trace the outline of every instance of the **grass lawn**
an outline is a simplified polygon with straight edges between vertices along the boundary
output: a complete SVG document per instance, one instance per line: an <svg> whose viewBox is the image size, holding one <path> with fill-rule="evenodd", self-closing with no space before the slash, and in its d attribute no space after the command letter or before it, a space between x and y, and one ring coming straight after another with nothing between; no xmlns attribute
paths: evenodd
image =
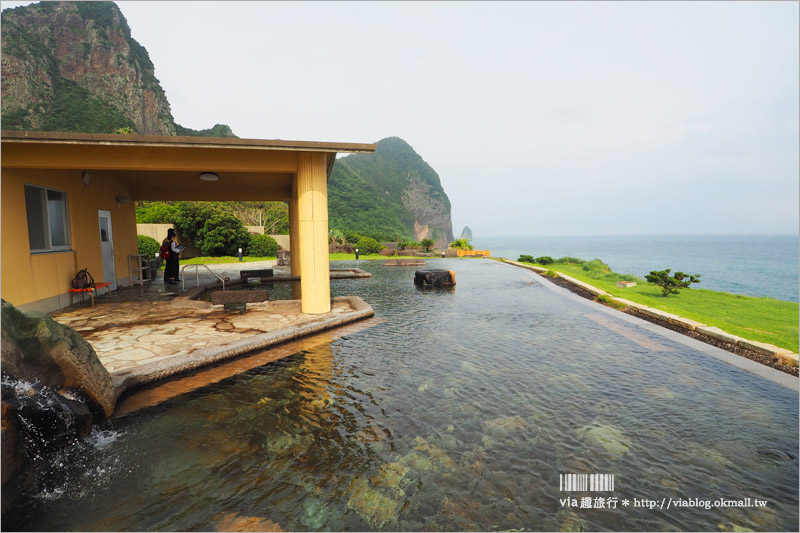
<svg viewBox="0 0 800 533"><path fill-rule="evenodd" d="M758 298L697 288L684 289L677 295L662 297L660 288L636 277L637 286L630 288L617 288L615 282L623 277L615 273L589 273L579 265L556 263L547 265L537 265L560 272L590 284L612 295L713 326L746 339L764 342L798 352L798 339L800 316L800 307L797 303L762 297Z"/></svg>
<svg viewBox="0 0 800 533"><path fill-rule="evenodd" d="M377 260L400 259L412 259L416 258L423 259L435 259L435 257L407 256L396 256L388 257L375 253L373 254L359 254L359 260ZM330 253L329 257L331 261L344 260L355 260L355 254L341 253Z"/></svg>
<svg viewBox="0 0 800 533"><path fill-rule="evenodd" d="M239 261L238 256L223 256L219 257L198 257L185 259L181 258L180 261L180 266L195 264L211 264L234 263L238 263ZM276 256L270 257L251 257L245 256L243 258L243 262L252 262L261 261L276 260ZM158 271L164 271L166 263L162 261Z"/></svg>
<svg viewBox="0 0 800 533"><path fill-rule="evenodd" d="M239 259L238 256L223 256L219 257L198 257L180 260L180 265L193 264L210 264L233 263L238 263ZM243 262L250 262L263 261L276 260L276 256L258 257L253 257L243 256Z"/></svg>

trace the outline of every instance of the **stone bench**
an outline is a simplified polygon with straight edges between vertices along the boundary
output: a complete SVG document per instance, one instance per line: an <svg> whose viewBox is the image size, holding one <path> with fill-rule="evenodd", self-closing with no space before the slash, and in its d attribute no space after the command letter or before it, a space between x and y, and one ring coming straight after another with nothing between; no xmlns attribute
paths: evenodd
<svg viewBox="0 0 800 533"><path fill-rule="evenodd" d="M245 305L248 303L257 303L269 300L269 290L237 290L235 291L213 291L211 295L212 303L216 305L222 304L227 306L232 305Z"/></svg>
<svg viewBox="0 0 800 533"><path fill-rule="evenodd" d="M242 281L246 281L250 278L269 278L273 277L273 269L244 270L240 271L240 277Z"/></svg>

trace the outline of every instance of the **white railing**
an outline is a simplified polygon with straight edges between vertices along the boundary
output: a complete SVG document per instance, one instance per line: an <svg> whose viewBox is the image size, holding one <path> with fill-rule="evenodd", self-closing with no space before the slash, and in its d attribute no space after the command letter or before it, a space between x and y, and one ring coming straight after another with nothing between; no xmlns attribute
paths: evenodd
<svg viewBox="0 0 800 533"><path fill-rule="evenodd" d="M225 280L212 271L207 265L203 264L191 264L182 266L181 273L182 289L185 290L185 269L189 267L195 267L196 277L196 286L199 286L199 271L197 267L201 266L205 268L205 269L219 280L220 280L222 284L223 292L225 289Z"/></svg>

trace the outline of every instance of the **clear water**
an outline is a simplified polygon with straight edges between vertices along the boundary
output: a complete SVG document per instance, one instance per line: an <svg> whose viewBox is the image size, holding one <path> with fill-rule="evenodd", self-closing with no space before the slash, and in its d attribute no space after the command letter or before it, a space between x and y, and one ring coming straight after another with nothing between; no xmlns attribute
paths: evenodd
<svg viewBox="0 0 800 533"><path fill-rule="evenodd" d="M285 530L590 530L645 531L798 530L798 394L610 315L588 302L576 301L548 288L531 272L486 260L434 260L427 266L455 270L458 284L453 290L417 289L413 284L414 267L386 268L376 262L359 263L375 277L333 283L334 294L358 294L373 306L384 323L115 420L91 442L69 451L52 464L48 484L3 517L3 529L48 530L214 530L247 526L262 531L278 525ZM608 510L561 507L559 473L614 473L616 498L764 499L769 502L764 508L654 509L627 507ZM609 493L571 493L575 496L613 496Z"/></svg>
<svg viewBox="0 0 800 533"><path fill-rule="evenodd" d="M758 297L766 296L797 303L800 284L800 241L797 235L715 236L706 235L692 236L628 236L560 237L541 236L523 237L477 237L474 242L476 249L490 249L494 256L516 259L522 254L557 257L572 256L588 260L599 258L609 265L613 270L622 274L632 274L642 278L651 271L664 269L702 275L701 283L697 287Z"/></svg>
<svg viewBox="0 0 800 533"><path fill-rule="evenodd" d="M292 282L284 281L280 282L262 281L261 282L245 283L238 283L226 286L225 290L235 291L250 290L265 290L269 291L269 301L284 300L293 299L299 292L299 282ZM213 292L222 290L221 286L201 293L198 299L202 301L211 302L213 297ZM332 283L339 283L336 279Z"/></svg>

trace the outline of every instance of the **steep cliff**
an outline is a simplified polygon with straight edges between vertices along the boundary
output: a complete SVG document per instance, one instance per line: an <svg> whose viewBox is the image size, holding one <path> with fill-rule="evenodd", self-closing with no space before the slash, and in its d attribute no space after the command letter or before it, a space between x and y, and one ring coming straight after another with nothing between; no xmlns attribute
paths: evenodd
<svg viewBox="0 0 800 533"><path fill-rule="evenodd" d="M110 133L117 128L130 127L140 134L175 135L180 127L175 124L167 98L155 74L154 66L146 49L133 38L125 17L114 2L42 2L27 6L3 10L2 18L2 129Z"/></svg>
<svg viewBox="0 0 800 533"><path fill-rule="evenodd" d="M378 141L375 154L355 154L336 160L329 182L329 224L331 228L360 232L384 240L406 237L419 241L426 238L433 238L439 246L445 246L453 240L453 234L449 200L443 189L438 175L405 141L397 137L391 137Z"/></svg>

